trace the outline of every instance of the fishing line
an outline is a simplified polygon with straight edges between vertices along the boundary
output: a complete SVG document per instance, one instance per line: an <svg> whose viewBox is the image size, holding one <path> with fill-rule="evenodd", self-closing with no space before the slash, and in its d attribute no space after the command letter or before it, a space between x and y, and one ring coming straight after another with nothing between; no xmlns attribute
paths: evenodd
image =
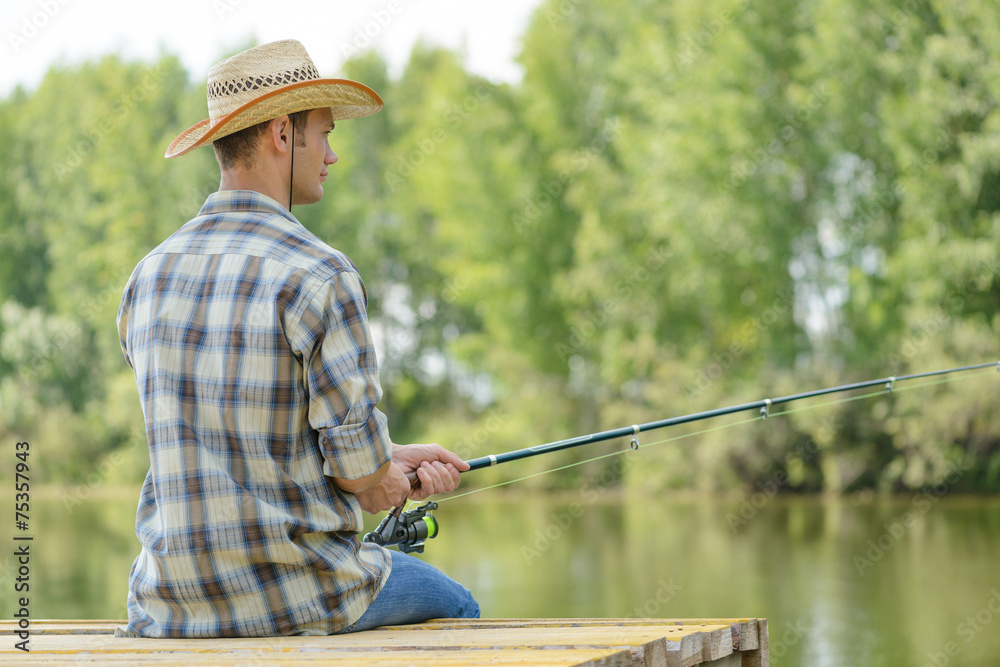
<svg viewBox="0 0 1000 667"><path fill-rule="evenodd" d="M1000 367L990 362L990 364L971 366L932 373L920 374L922 377L940 375L961 370L970 370L989 367L996 370L987 370L969 375L945 377L928 381L896 387L896 382L906 377L890 378L884 389L854 396L825 401L819 403L786 409L775 412L763 412L753 417L645 443L638 443L628 448L600 455L476 489L439 499L438 503L468 496L480 492L498 488L555 472L632 452L638 449L662 444L767 419L821 408L904 391L945 384L995 373Z"/></svg>
<svg viewBox="0 0 1000 667"><path fill-rule="evenodd" d="M997 371L984 371L974 374L940 379L897 387L892 387L891 392L884 390L845 398L809 406L805 406L794 408L789 408L772 414L772 416L779 416L808 410L830 405L841 403L845 403L890 393L898 393L906 391L910 391L925 387L945 384L957 381L970 379L981 376L994 374Z"/></svg>
<svg viewBox="0 0 1000 667"><path fill-rule="evenodd" d="M468 491L461 494L446 497L437 501L438 503L511 484L554 472L574 467L588 463L636 451L631 447L605 454L527 475L519 478ZM753 417L727 424L716 426L647 443L641 443L636 446L642 448L674 441L739 425L762 420L760 416Z"/></svg>

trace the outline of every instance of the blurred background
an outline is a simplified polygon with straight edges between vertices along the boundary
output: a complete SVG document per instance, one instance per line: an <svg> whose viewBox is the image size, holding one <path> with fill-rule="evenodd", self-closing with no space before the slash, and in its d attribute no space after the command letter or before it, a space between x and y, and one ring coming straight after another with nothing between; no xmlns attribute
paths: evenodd
<svg viewBox="0 0 1000 667"><path fill-rule="evenodd" d="M169 162L161 157L173 136L206 116L205 75L211 63L255 44L290 37L302 40L323 75L360 79L380 93L387 105L375 117L338 124L330 143L339 156L320 204L294 210L304 225L353 258L366 282L391 431L396 442L439 442L469 458L615 427L850 382L997 360L1000 294L1000 6L986 0L634 1L545 0L490 7L448 2L295 3L281 22L258 0L143 5L35 0L4 5L0 115L0 438L9 454L0 474L13 482L14 442L28 439L38 547L47 555L34 617L123 617L128 568L138 549L131 522L148 459L136 388L118 345L115 317L124 284L138 260L196 213L219 179L211 149ZM1000 651L1000 580L987 555L1000 549L1000 375L989 370L885 396L823 402L761 423L732 419L649 435L644 444L687 436L441 504L442 534L426 557L469 581L489 616L768 616L774 664L992 664ZM619 441L468 474L462 488L474 489L625 449ZM11 557L0 557L0 602L12 607Z"/></svg>

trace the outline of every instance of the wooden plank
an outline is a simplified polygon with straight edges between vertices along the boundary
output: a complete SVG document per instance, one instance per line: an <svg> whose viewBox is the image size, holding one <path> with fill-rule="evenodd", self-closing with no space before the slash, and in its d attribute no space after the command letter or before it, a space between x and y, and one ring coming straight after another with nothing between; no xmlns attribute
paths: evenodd
<svg viewBox="0 0 1000 667"><path fill-rule="evenodd" d="M683 625L687 626L700 625L719 625L746 624L756 622L756 618L706 618L684 619L662 618L480 618L478 619L433 619L419 624L395 626L388 626L375 630L398 628L405 628L417 630L437 629L445 627L451 628L506 627L604 626L609 625Z"/></svg>
<svg viewBox="0 0 1000 667"><path fill-rule="evenodd" d="M71 655L24 653L10 660L12 664L56 666L99 665L127 666L149 664L174 664L195 667L217 667L221 664L254 667L308 665L360 666L383 665L422 667L462 667L466 666L523 667L527 665L542 667L634 667L635 663L630 651L610 649L564 650L536 649L501 652L473 650L438 650L375 651L340 654L333 651L317 651L309 653L254 652L207 656L203 654L177 653L78 653Z"/></svg>
<svg viewBox="0 0 1000 667"><path fill-rule="evenodd" d="M565 619L505 618L503 619L437 619L419 625L403 626L414 630L428 630L448 628L470 628L503 627L515 628L532 627L562 627L566 626L585 627L630 626L654 626L677 625L682 627L699 625L706 626L730 624L732 637L733 651L753 652L747 659L746 667L767 667L767 646L760 650L760 637L767 638L766 620L753 618L654 619L650 618L587 618ZM763 624L762 631L758 624Z"/></svg>
<svg viewBox="0 0 1000 667"><path fill-rule="evenodd" d="M729 626L663 626L611 627L597 631L587 627L445 629L429 632L415 632L404 629L390 629L324 637L274 637L219 639L116 639L109 635L83 634L79 635L49 634L32 635L32 645L45 650L71 650L76 647L92 650L132 650L143 652L152 650L191 651L196 652L211 651L218 647L223 649L267 646L287 650L308 650L328 648L351 650L378 648L414 648L459 646L473 648L522 648L544 646L639 646L658 641L680 643L687 637L701 637L708 632L728 636ZM699 638L697 650L701 652L701 642Z"/></svg>
<svg viewBox="0 0 1000 667"><path fill-rule="evenodd" d="M754 646L745 646L742 650L755 647L757 640L756 624L758 619L748 618L725 619L721 618L695 619L619 618L532 618L528 619L510 618L484 619L436 619L419 624L381 628L374 630L391 629L434 630L444 628L552 627L576 626L581 627L639 625L681 625L685 626L702 625L738 625L742 628L750 628L752 632L740 632L743 641L750 637ZM78 634L90 634L113 633L116 627L126 625L127 621L109 619L89 620L38 619L31 622L32 634L53 633ZM10 632L16 629L17 621L0 620L0 632Z"/></svg>
<svg viewBox="0 0 1000 667"><path fill-rule="evenodd" d="M666 632L665 639L669 641L679 641L697 630L712 635L686 639L679 646L675 646L676 654L671 655L667 664L694 665L709 660L716 660L737 651L753 651L758 648L759 636L757 624L758 619L749 618L737 619L675 619L623 618L535 619L506 618L502 619L439 619L416 625L393 627L399 629L419 631L450 629L541 628L584 627L595 628L644 626L661 628ZM730 634L719 632L717 627L728 624ZM379 628L375 631L385 631L393 628ZM670 626L676 626L676 631L669 630ZM730 648L725 648L728 641Z"/></svg>
<svg viewBox="0 0 1000 667"><path fill-rule="evenodd" d="M766 619L758 619L756 624L758 632L758 639L756 649L747 651L742 654L742 658L741 667L769 667L769 639L767 621Z"/></svg>
<svg viewBox="0 0 1000 667"><path fill-rule="evenodd" d="M747 651L758 648L758 618L739 618L731 619L717 618L693 619L618 618L531 619L513 618L500 619L438 619L415 625L392 627L419 630L427 630L469 628L490 628L507 627L511 628L534 627L564 627L568 626L583 627L628 626L646 625L651 626L676 625L683 626L706 625L731 625L734 650ZM375 628L379 630L392 628Z"/></svg>
<svg viewBox="0 0 1000 667"><path fill-rule="evenodd" d="M127 621L107 620L74 620L52 619L31 620L30 631L32 636L43 634L114 634L116 628L127 624ZM13 633L17 628L17 622L0 620L0 634Z"/></svg>
<svg viewBox="0 0 1000 667"><path fill-rule="evenodd" d="M720 626L720 631L714 632L700 632L702 643L700 659L692 664L698 664L717 660L733 654L734 648L738 650L739 642L738 635L734 643L733 626Z"/></svg>
<svg viewBox="0 0 1000 667"><path fill-rule="evenodd" d="M263 656L290 658L312 654L365 656L385 651L460 650L464 653L520 656L524 664L535 664L538 651L575 657L568 664L579 664L579 655L607 658L610 663L647 667L689 667L701 662L704 625L685 633L685 628L679 626L668 629L680 636L669 641L655 628L611 628L595 635L593 628L565 628L478 630L469 629L419 633L399 632L359 633L326 637L296 637L237 639L173 639L161 640L139 639L119 639L106 635L42 635L32 640L35 654L44 653L55 658L131 656L138 662L153 659L200 659L211 654L227 659L256 660ZM722 635L728 635L728 626L719 626L715 629ZM10 651L0 650L0 657Z"/></svg>
<svg viewBox="0 0 1000 667"><path fill-rule="evenodd" d="M763 619L440 619L417 625L390 626L366 632L326 637L281 637L230 639L182 639L176 640L114 639L113 630L123 622L108 620L80 621L38 620L31 623L33 653L41 659L43 651L51 659L117 662L123 657L143 662L160 658L170 661L182 660L194 664L224 656L256 664L272 660L312 662L315 655L330 657L333 652L358 659L369 654L376 655L388 650L395 654L452 651L473 652L479 662L487 655L510 657L521 656L528 665L546 656L544 664L581 664L580 655L592 655L594 660L647 667L687 667L717 663L723 666L730 655L738 655L742 667L767 667L767 625ZM0 632L7 635L17 626L13 621L0 621ZM27 657L10 646L0 648L0 656L16 654ZM571 662L561 662L554 655L559 654Z"/></svg>

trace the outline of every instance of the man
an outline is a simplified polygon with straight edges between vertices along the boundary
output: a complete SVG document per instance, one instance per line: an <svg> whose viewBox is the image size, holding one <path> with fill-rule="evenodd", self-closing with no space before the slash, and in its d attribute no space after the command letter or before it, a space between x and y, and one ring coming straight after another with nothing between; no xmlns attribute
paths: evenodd
<svg viewBox="0 0 1000 667"><path fill-rule="evenodd" d="M208 82L209 119L187 129L167 148L168 159L212 143L222 170L220 190L210 195L200 212L141 261L126 285L118 317L121 345L136 378L146 424L150 463L138 506L136 529L142 547L129 578L128 623L117 635L139 637L214 637L336 633L443 617L479 617L479 605L465 588L416 558L358 541L362 510L373 513L455 488L467 463L438 445L395 445L390 440L384 415L375 407L381 396L375 355L366 315L366 292L353 262L306 230L290 212L291 206L320 201L329 166L338 160L327 141L336 121L376 113L383 103L374 91L351 80L321 79L301 43L285 40L250 49L212 67Z"/></svg>

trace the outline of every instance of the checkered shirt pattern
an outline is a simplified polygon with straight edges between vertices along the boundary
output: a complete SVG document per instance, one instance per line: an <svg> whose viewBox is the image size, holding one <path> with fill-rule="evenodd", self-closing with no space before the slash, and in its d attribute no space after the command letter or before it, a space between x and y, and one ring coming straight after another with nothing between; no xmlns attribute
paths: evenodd
<svg viewBox="0 0 1000 667"><path fill-rule="evenodd" d="M273 199L248 190L212 193L198 214L140 262L126 285L117 321L124 355L134 371L146 425L150 463L139 501L135 528L142 547L129 575L128 624L118 635L152 637L288 636L301 626L328 623L330 633L341 630L361 617L389 576L391 562L382 547L358 542L362 521L358 499L334 486L330 477L354 479L374 473L392 457L385 416L375 407L381 397L376 358L366 316L367 298L358 271L348 257L319 240Z"/></svg>

